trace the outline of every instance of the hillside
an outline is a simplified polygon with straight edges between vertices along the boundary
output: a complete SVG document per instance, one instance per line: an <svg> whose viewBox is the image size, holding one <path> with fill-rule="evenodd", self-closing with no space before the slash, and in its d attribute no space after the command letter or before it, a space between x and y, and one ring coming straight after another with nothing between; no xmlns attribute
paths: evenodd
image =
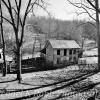
<svg viewBox="0 0 100 100"><path fill-rule="evenodd" d="M43 47L44 43L44 41L48 39L56 39L75 40L79 43L81 44L82 42L82 38L87 38L93 40L97 39L96 38L95 30L93 26L90 24L89 23L83 24L85 21L76 21L78 20L70 21L65 21L59 20L52 18L53 19L42 17L37 17L35 18L31 17L27 19L27 23L25 29L24 38L24 42L22 48L24 50L22 50L25 54L25 52L32 53L34 42L36 38L37 42L35 43L36 51L39 51L40 47L40 43L41 43ZM13 29L9 24L5 23L4 26L4 34L6 45L6 50L8 54L12 49L15 44L15 36L13 30ZM96 23L90 22L94 24ZM37 27L34 27L35 26Z"/></svg>

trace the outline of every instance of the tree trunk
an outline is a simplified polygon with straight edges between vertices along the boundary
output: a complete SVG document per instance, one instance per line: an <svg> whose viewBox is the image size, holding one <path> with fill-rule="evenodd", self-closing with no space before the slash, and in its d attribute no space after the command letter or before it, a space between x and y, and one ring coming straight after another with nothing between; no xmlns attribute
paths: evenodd
<svg viewBox="0 0 100 100"><path fill-rule="evenodd" d="M96 21L97 31L98 43L98 68L100 72L100 36L99 23L99 14L97 10L96 11ZM98 10L99 6L98 0L95 0L95 5Z"/></svg>
<svg viewBox="0 0 100 100"><path fill-rule="evenodd" d="M6 62L5 57L5 45L3 33L3 27L1 23L1 34L2 38L3 50L3 67L2 71L3 69L2 73L3 71L3 76L6 76L7 72Z"/></svg>
<svg viewBox="0 0 100 100"><path fill-rule="evenodd" d="M3 46L3 62L4 60L3 65L3 76L6 76L7 72L7 69L5 57L5 46Z"/></svg>
<svg viewBox="0 0 100 100"><path fill-rule="evenodd" d="M83 36L82 39L82 47L81 45L82 49L82 51L81 58L83 56L84 46L84 42L85 40Z"/></svg>
<svg viewBox="0 0 100 100"><path fill-rule="evenodd" d="M2 67L3 76L6 76L7 72L7 70L5 58L5 44L3 32L3 20L2 15L1 2L0 3L0 7L1 19L1 34L2 38L3 50L3 69Z"/></svg>
<svg viewBox="0 0 100 100"><path fill-rule="evenodd" d="M19 47L17 47L17 55L16 53L17 59L17 67L16 65L17 69L17 79L19 82L20 84L21 82L21 78L22 80L21 75L21 48Z"/></svg>

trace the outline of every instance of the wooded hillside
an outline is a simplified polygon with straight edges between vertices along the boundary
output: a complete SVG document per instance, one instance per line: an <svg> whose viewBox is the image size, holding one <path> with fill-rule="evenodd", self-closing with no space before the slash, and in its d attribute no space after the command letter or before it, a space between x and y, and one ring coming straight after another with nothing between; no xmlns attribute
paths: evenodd
<svg viewBox="0 0 100 100"><path fill-rule="evenodd" d="M95 23L93 22L80 21L76 20L72 21L65 21L59 20L52 18L53 19L49 18L41 17L36 17L30 16L32 17L27 18L27 26L26 24L24 39L23 48L22 48L25 53L25 51L27 52L31 51L30 53L32 52L34 43L36 39L39 43L36 44L38 44L38 46L35 47L37 48L39 48L39 45L40 41L42 43L47 39L53 39L51 38L60 39L64 39L66 40L71 39L75 40L79 43L81 44L83 37L84 39L87 38L92 40L96 40L96 32ZM14 44L14 37L12 33L13 33L13 30L11 26L5 22L4 27L5 27L4 30L4 34L6 45L7 50L5 51L8 51L12 49ZM36 49L38 50L40 49Z"/></svg>

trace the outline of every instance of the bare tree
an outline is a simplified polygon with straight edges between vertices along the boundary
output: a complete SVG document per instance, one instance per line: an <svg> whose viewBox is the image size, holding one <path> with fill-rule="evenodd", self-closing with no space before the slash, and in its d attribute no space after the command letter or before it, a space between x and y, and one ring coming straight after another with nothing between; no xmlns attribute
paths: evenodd
<svg viewBox="0 0 100 100"><path fill-rule="evenodd" d="M99 1L97 0L82 0L84 1L80 0L76 1L78 2L74 1L73 3L73 0L71 1L72 0L68 0L69 3L80 9L81 9L85 10L80 13L77 14L79 15L84 14L84 13L89 15L89 17L93 19L96 23L97 32L98 42L98 68L100 71L100 66L99 68L100 64L100 35L99 22L99 12L100 14ZM91 12L92 12L92 13L91 14ZM94 15L95 15L95 16L94 17Z"/></svg>
<svg viewBox="0 0 100 100"><path fill-rule="evenodd" d="M96 11L96 23L97 31L98 43L98 66L100 71L100 66L99 68L100 64L100 34L99 21L99 13L100 13L98 9L99 9L99 4L98 0L95 0L95 5L96 9L95 7ZM89 0L87 0L87 1L88 1ZM91 6L92 6L92 5L91 4Z"/></svg>
<svg viewBox="0 0 100 100"><path fill-rule="evenodd" d="M1 20L0 24L1 28L1 35L2 39L3 51L3 69L2 67L3 76L6 76L7 70L5 58L5 44L3 31L3 18L2 14L1 1L0 2L0 10Z"/></svg>
<svg viewBox="0 0 100 100"><path fill-rule="evenodd" d="M16 52L16 58L17 58L16 62L17 66L16 64L17 70L17 78L19 81L20 84L21 80L21 47L23 43L24 31L24 30L26 23L26 19L28 14L34 7L35 6L42 6L40 7L44 6L42 4L45 2L42 0L28 0L27 3L24 13L23 17L22 15L21 17L22 3L25 1L23 0L12 0L14 1L8 0L1 0L1 1L3 5L3 7L5 7L8 12L8 13L10 17L10 19L4 16L6 15L3 14L2 18L8 22L8 23L12 25L14 32L16 44L15 48L16 50L15 54ZM15 19L15 15L16 13L16 17ZM2 9L2 6L1 7Z"/></svg>

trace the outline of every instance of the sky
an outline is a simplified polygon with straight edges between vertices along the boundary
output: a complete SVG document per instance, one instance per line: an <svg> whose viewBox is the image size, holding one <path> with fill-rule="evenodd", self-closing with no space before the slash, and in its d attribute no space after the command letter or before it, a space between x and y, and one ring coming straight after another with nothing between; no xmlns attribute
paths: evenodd
<svg viewBox="0 0 100 100"><path fill-rule="evenodd" d="M70 4L66 1L68 0L49 0L50 6L49 5L48 10L52 13L50 14L59 19L66 20L75 19L76 18L76 14L74 13L75 11L75 7L74 7Z"/></svg>
<svg viewBox="0 0 100 100"><path fill-rule="evenodd" d="M75 19L77 20L84 19L82 20L86 19L84 20L88 19L88 16L85 15L77 16L78 15L74 12L77 12L77 9L79 12L78 8L77 8L69 3L67 0L45 0L48 4L46 8L47 10L50 14L52 18L54 18L64 20L75 20ZM37 8L36 6L35 11L35 15L38 16L48 16L48 15L44 10L39 8L40 7ZM27 1L29 0L22 0L22 15L24 13L26 5L27 5Z"/></svg>
<svg viewBox="0 0 100 100"><path fill-rule="evenodd" d="M51 16L52 17L63 20L69 20L80 19L78 20L83 19L87 18L86 19L89 17L85 15L84 17L84 15L78 16L77 15L75 12L77 11L77 8L72 5L66 0L48 0L47 2L49 5L47 7L48 12L50 12ZM41 16L48 16L48 14L44 11L41 9L42 10L39 9L35 11L37 12L34 14Z"/></svg>

